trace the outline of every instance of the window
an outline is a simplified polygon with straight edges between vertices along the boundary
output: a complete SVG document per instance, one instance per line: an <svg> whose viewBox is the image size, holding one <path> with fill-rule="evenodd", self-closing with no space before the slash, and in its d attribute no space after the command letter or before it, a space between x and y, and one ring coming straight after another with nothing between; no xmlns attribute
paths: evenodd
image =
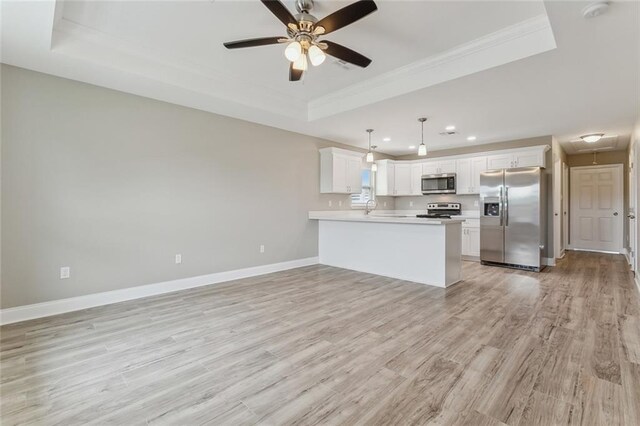
<svg viewBox="0 0 640 426"><path fill-rule="evenodd" d="M364 207L369 199L375 199L375 195L373 189L372 181L374 177L369 169L363 169L361 174L362 182L362 190L360 194L351 194L351 203L352 207L359 208Z"/></svg>

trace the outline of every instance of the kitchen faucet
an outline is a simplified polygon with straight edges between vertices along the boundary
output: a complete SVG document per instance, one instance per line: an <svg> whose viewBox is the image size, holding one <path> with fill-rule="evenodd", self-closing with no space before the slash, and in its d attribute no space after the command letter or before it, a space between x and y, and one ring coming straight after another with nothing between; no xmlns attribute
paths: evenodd
<svg viewBox="0 0 640 426"><path fill-rule="evenodd" d="M365 214L368 215L369 213L377 208L377 201L374 199L370 199L366 202L365 207ZM374 203L373 208L370 208L370 204L368 204L372 202Z"/></svg>

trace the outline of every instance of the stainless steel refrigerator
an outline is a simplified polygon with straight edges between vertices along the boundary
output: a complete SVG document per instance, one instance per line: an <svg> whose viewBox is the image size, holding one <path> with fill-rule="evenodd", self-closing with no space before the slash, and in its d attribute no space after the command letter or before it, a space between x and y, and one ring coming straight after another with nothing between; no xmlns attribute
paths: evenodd
<svg viewBox="0 0 640 426"><path fill-rule="evenodd" d="M542 261L546 229L546 195L543 169L537 167L504 169L482 172L480 179L481 188L480 193L481 208L480 223L480 241L481 245L480 256L482 264L490 264L539 271L543 268Z"/></svg>

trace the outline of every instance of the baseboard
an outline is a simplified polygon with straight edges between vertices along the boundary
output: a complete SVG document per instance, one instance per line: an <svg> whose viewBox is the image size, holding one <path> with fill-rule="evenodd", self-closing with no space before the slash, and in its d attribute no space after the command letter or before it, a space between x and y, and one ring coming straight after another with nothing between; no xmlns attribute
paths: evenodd
<svg viewBox="0 0 640 426"><path fill-rule="evenodd" d="M139 286L99 293L4 309L0 310L0 325L8 324L80 310L93 307L105 305L193 288L245 278L317 264L319 260L318 256L290 261L210 274Z"/></svg>
<svg viewBox="0 0 640 426"><path fill-rule="evenodd" d="M555 258L542 258L542 264L546 266L554 266L556 265L556 261Z"/></svg>

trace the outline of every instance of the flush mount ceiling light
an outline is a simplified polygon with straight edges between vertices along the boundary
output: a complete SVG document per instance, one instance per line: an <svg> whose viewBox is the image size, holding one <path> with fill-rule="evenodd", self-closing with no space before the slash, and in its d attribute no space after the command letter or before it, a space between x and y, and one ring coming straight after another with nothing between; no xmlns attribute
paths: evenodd
<svg viewBox="0 0 640 426"><path fill-rule="evenodd" d="M383 137L383 142L390 142L391 140L391 138L389 137L385 137L384 139Z"/></svg>
<svg viewBox="0 0 640 426"><path fill-rule="evenodd" d="M295 3L298 13L294 16L280 0L260 0L287 28L287 37L268 37L242 40L224 43L225 48L230 49L253 47L286 43L284 54L289 61L289 81L299 81L304 73L308 68L308 61L314 66L322 64L326 60L326 55L330 55L344 62L364 68L371 63L370 59L346 47L327 40L318 40L323 36L353 23L377 10L377 7L373 0L360 0L345 7L319 20L310 14L314 4L314 0L296 0Z"/></svg>
<svg viewBox="0 0 640 426"><path fill-rule="evenodd" d="M424 117L420 117L422 118L418 118L418 120L421 124L421 143L418 148L418 155L421 156L426 156L427 154L427 150L426 146L424 142L424 122L428 119Z"/></svg>
<svg viewBox="0 0 640 426"><path fill-rule="evenodd" d="M371 133L375 130L371 129L367 129L368 137L368 144L369 148L366 157L366 161L369 163L373 163L374 159L372 150L371 141Z"/></svg>
<svg viewBox="0 0 640 426"><path fill-rule="evenodd" d="M606 13L609 7L609 1L599 1L590 4L585 7L582 11L584 18L588 19L596 17Z"/></svg>
<svg viewBox="0 0 640 426"><path fill-rule="evenodd" d="M589 134L581 136L580 137L584 142L589 143L595 143L599 141L604 135L604 133L592 133L594 134Z"/></svg>
<svg viewBox="0 0 640 426"><path fill-rule="evenodd" d="M477 139L476 136L470 136L466 138L468 139L466 140L471 141L475 141Z"/></svg>
<svg viewBox="0 0 640 426"><path fill-rule="evenodd" d="M446 126L445 130L449 132L454 131L455 131L456 127L453 125L448 125L450 126Z"/></svg>

